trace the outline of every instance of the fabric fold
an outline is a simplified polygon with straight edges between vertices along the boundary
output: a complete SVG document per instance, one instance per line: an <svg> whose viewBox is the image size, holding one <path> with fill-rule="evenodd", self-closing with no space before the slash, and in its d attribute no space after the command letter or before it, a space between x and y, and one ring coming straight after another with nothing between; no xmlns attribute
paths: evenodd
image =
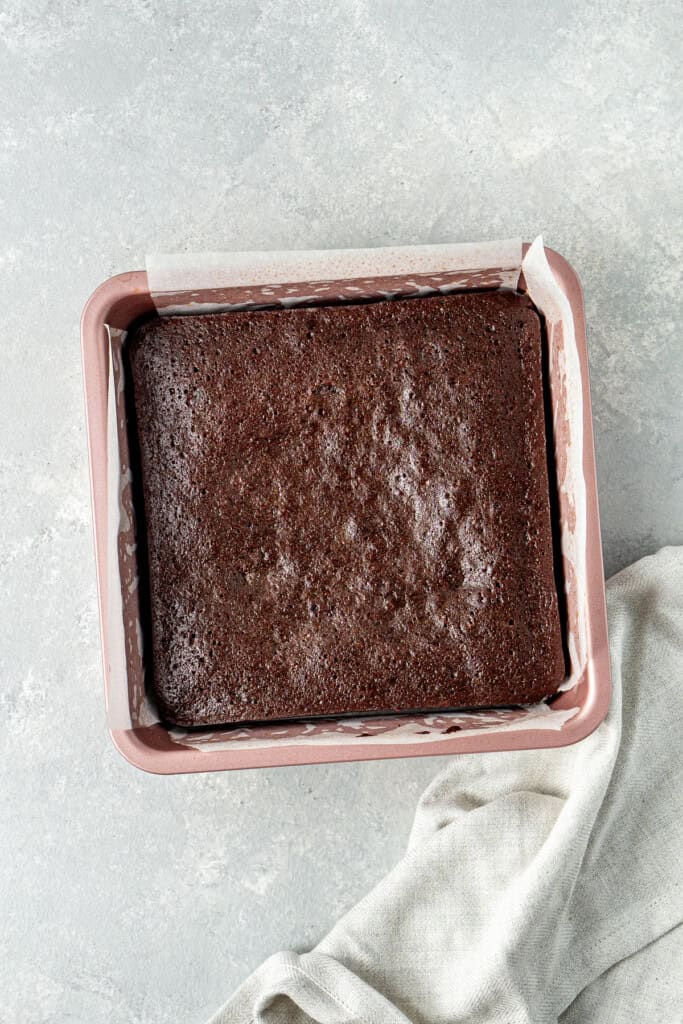
<svg viewBox="0 0 683 1024"><path fill-rule="evenodd" d="M680 864L683 851L683 776L680 753L683 712L683 549L667 548L616 576L607 586L614 698L607 718L594 734L575 746L554 750L459 756L443 769L421 797L404 859L365 899L347 914L311 954L279 954L265 962L213 1019L212 1024L309 1024L400 1024L492 1024L538 1024L579 1020L577 1007L592 1005L591 986L619 1005L639 1006L640 991L647 992L651 1014L641 1019L657 1021L656 992L639 982L638 954L654 965L660 939L665 962L680 944L676 931L683 918ZM662 983L662 1000L671 999L672 986Z"/></svg>

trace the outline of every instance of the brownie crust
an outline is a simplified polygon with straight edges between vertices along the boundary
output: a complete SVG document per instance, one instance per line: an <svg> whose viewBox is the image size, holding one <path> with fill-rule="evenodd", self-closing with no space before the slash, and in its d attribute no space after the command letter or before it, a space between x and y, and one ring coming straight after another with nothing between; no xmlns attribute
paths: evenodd
<svg viewBox="0 0 683 1024"><path fill-rule="evenodd" d="M539 316L526 296L503 291L387 301L362 305L169 317L146 321L128 341L147 538L154 685L161 713L170 723L193 726L351 713L495 706L534 702L554 693L566 674L554 574L547 466Z"/></svg>

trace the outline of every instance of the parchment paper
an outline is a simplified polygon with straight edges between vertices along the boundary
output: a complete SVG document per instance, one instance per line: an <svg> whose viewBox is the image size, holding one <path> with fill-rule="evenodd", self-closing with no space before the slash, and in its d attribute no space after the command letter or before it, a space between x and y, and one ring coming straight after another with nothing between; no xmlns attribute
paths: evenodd
<svg viewBox="0 0 683 1024"><path fill-rule="evenodd" d="M151 295L160 315L168 315L348 302L450 292L464 289L517 288L522 270L530 297L546 320L561 524L561 543L568 615L568 643L571 670L561 689L572 689L582 678L586 660L585 555L586 523L585 484L582 467L582 383L571 309L548 264L540 236L522 259L521 240L461 245L417 246L380 249L262 253L213 253L147 257L147 271ZM122 351L125 333L111 329L108 456L109 476L109 598L110 696L108 715L111 729L130 729L160 721L151 692L145 685L131 470L127 444ZM176 728L169 732L174 742L187 746L216 749L237 743L253 747L276 744L364 743L369 737L373 744L442 740L448 731L559 729L577 710L555 708L545 703L522 708L356 719L334 719L187 732Z"/></svg>

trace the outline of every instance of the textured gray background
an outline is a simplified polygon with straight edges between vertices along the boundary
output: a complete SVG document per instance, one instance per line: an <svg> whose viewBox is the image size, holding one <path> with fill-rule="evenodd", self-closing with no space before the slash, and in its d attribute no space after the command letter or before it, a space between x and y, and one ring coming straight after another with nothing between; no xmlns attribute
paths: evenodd
<svg viewBox="0 0 683 1024"><path fill-rule="evenodd" d="M0 8L0 389L0 753L0 1021L200 1022L264 956L284 946L308 947L399 858L418 794L439 765L435 759L161 779L131 769L111 747L104 728L78 340L78 315L89 292L109 274L141 266L146 250L315 247L464 240L538 233L573 262L585 283L606 568L609 574L665 542L683 541L681 318L681 119L674 81L681 55L680 12L674 2L526 2L491 4L382 0L156 3L146 0L5 2Z"/></svg>

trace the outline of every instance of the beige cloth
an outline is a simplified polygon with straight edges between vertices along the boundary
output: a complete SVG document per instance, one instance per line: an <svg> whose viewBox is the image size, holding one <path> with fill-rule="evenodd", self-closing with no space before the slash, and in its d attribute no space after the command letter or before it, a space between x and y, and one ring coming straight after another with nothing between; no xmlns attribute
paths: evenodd
<svg viewBox="0 0 683 1024"><path fill-rule="evenodd" d="M622 572L607 584L614 695L607 719L594 734L573 747L554 750L456 757L437 777L420 800L406 855L384 881L339 922L315 950L307 954L279 953L264 963L215 1017L212 1024L407 1024L556 1024L673 1024L683 1020L683 888L680 883L683 848L683 777L681 751L683 711L683 549L668 548Z"/></svg>

